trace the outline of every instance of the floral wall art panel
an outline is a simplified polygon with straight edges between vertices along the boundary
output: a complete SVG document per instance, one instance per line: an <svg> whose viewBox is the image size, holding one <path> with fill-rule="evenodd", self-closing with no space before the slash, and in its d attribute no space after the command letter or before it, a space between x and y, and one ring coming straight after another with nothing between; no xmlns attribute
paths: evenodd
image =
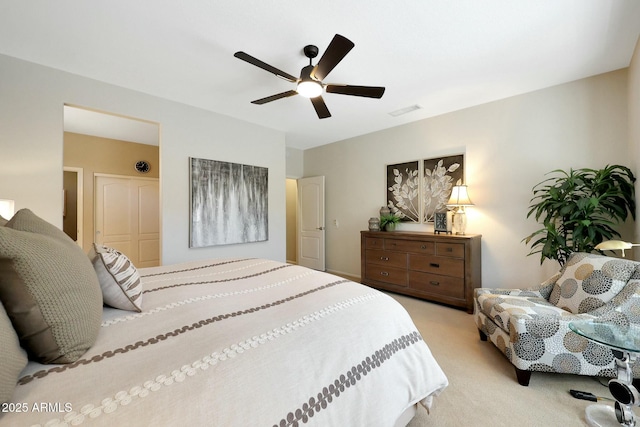
<svg viewBox="0 0 640 427"><path fill-rule="evenodd" d="M451 156L423 160L423 181L422 185L423 193L422 204L423 214L423 222L433 222L435 213L446 211L446 204L450 198L452 186L464 183L464 155L455 155Z"/></svg>
<svg viewBox="0 0 640 427"><path fill-rule="evenodd" d="M409 162L387 166L387 205L392 213L398 215L402 221L409 222L420 222L420 204L419 200L420 188L419 165L418 161Z"/></svg>
<svg viewBox="0 0 640 427"><path fill-rule="evenodd" d="M200 247L261 241L268 240L268 168L206 159L190 158L191 200L191 214L190 247Z"/></svg>

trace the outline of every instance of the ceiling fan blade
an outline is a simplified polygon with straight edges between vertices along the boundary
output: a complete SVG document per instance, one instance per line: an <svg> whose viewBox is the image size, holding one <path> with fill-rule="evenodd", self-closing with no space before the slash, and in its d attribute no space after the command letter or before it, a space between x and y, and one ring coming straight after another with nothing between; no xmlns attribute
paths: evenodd
<svg viewBox="0 0 640 427"><path fill-rule="evenodd" d="M354 43L337 33L332 40L314 69L311 75L317 80L323 80L346 55L354 46Z"/></svg>
<svg viewBox="0 0 640 427"><path fill-rule="evenodd" d="M324 101L321 96L318 96L314 98L310 98L311 101L317 114L319 119L323 119L326 118L331 117L331 115Z"/></svg>
<svg viewBox="0 0 640 427"><path fill-rule="evenodd" d="M285 92L277 94L267 97L252 101L251 103L254 104L260 105L280 99L296 95L299 94L294 90L290 90Z"/></svg>
<svg viewBox="0 0 640 427"><path fill-rule="evenodd" d="M240 59L260 68L269 72L275 75L291 82L297 82L297 78L262 61L244 52L240 51L234 54L234 57Z"/></svg>
<svg viewBox="0 0 640 427"><path fill-rule="evenodd" d="M325 88L327 93L332 93L355 96L374 98L381 98L385 91L385 87L362 86L346 85L338 85L328 84Z"/></svg>

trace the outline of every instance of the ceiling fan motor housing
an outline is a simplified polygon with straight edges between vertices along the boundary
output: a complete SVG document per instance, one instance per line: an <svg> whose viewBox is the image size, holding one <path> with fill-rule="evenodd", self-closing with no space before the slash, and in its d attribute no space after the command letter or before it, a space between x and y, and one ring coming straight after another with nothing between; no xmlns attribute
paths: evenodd
<svg viewBox="0 0 640 427"><path fill-rule="evenodd" d="M317 46L313 45L308 45L303 48L303 51L306 57L310 59L317 57L319 50Z"/></svg>

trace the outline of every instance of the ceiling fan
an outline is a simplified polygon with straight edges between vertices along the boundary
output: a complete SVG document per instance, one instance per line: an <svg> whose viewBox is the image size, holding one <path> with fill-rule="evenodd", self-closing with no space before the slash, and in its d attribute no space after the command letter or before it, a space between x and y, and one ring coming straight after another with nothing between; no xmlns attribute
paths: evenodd
<svg viewBox="0 0 640 427"><path fill-rule="evenodd" d="M322 81L348 53L354 47L354 43L343 36L336 34L317 64L313 66L312 61L318 54L318 46L308 45L304 47L303 52L309 59L309 65L302 68L299 79L270 65L242 51L236 52L233 56L265 70L283 79L297 84L296 90L291 90L256 100L251 103L260 105L280 99L298 95L310 98L316 112L320 119L332 117L322 97L323 88L328 93L374 98L381 98L385 92L385 87L361 86L334 84L326 84Z"/></svg>

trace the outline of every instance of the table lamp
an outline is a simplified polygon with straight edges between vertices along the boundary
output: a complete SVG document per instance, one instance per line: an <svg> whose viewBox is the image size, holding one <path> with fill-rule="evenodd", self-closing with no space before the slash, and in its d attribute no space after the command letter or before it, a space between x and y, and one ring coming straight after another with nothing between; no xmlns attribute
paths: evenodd
<svg viewBox="0 0 640 427"><path fill-rule="evenodd" d="M474 205L469 197L466 185L457 185L452 188L451 196L446 206L455 208L455 211L453 219L453 225L456 230L456 234L463 235L465 234L467 220L466 219L465 207Z"/></svg>
<svg viewBox="0 0 640 427"><path fill-rule="evenodd" d="M0 216L7 220L11 219L15 212L15 204L14 200L4 199L0 199Z"/></svg>

